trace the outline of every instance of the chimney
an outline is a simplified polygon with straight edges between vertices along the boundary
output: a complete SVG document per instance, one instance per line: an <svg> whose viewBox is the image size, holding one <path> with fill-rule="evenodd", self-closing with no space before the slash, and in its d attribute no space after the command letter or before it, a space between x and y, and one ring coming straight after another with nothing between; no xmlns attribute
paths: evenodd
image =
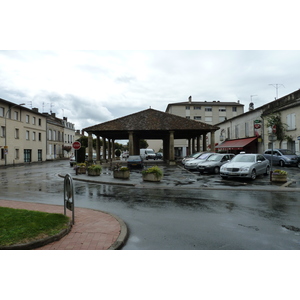
<svg viewBox="0 0 300 300"><path fill-rule="evenodd" d="M38 113L39 112L38 108L32 108L32 112L33 111Z"/></svg>
<svg viewBox="0 0 300 300"><path fill-rule="evenodd" d="M254 103L252 102L250 102L249 107L249 111L254 110Z"/></svg>
<svg viewBox="0 0 300 300"><path fill-rule="evenodd" d="M192 100L192 96L189 96L188 100L191 105Z"/></svg>

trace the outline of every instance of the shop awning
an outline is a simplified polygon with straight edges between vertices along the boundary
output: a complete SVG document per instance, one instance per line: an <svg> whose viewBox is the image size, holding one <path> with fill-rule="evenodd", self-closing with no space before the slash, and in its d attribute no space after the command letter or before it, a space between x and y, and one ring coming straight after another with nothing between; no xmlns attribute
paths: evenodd
<svg viewBox="0 0 300 300"><path fill-rule="evenodd" d="M234 140L230 140L226 141L219 145L215 147L216 149L221 150L243 150L243 148L258 138L256 137L251 137L253 138L238 139Z"/></svg>

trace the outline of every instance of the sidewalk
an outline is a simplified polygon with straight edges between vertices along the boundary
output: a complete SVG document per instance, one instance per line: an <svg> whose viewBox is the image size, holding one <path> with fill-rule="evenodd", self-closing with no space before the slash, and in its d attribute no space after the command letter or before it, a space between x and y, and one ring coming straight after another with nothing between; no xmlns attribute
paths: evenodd
<svg viewBox="0 0 300 300"><path fill-rule="evenodd" d="M40 250L113 250L120 249L126 241L128 233L127 226L122 220L115 216L101 211L75 207L75 223L69 233L59 240L50 243L41 247L35 249ZM42 211L52 213L64 213L64 206L34 203L6 200L0 200L0 206L21 209ZM71 211L67 211L67 215L71 217Z"/></svg>

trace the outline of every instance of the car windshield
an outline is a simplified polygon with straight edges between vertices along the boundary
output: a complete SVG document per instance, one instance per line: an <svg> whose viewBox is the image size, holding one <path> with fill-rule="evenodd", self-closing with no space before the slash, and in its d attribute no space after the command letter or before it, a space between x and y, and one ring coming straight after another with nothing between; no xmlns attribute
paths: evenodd
<svg viewBox="0 0 300 300"><path fill-rule="evenodd" d="M219 155L215 154L217 155L213 155L208 158L207 161L220 161L222 159L223 155Z"/></svg>
<svg viewBox="0 0 300 300"><path fill-rule="evenodd" d="M140 156L129 156L128 160L130 161L131 160L141 160Z"/></svg>
<svg viewBox="0 0 300 300"><path fill-rule="evenodd" d="M280 149L280 152L284 155L295 155L295 153L290 150L286 149Z"/></svg>
<svg viewBox="0 0 300 300"><path fill-rule="evenodd" d="M200 160L206 160L209 156L213 155L210 153L205 153L201 155L197 158Z"/></svg>
<svg viewBox="0 0 300 300"><path fill-rule="evenodd" d="M255 155L238 155L234 157L231 161L232 162L255 162Z"/></svg>

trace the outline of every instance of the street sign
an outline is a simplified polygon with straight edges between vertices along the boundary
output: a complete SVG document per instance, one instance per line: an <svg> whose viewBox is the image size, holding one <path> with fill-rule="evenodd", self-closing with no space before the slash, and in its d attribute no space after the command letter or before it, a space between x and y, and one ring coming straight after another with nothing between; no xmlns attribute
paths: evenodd
<svg viewBox="0 0 300 300"><path fill-rule="evenodd" d="M72 145L72 146L75 150L79 150L81 147L81 143L79 141L75 141Z"/></svg>
<svg viewBox="0 0 300 300"><path fill-rule="evenodd" d="M270 134L268 137L269 141L272 142L276 141L277 140L277 136L274 134Z"/></svg>

